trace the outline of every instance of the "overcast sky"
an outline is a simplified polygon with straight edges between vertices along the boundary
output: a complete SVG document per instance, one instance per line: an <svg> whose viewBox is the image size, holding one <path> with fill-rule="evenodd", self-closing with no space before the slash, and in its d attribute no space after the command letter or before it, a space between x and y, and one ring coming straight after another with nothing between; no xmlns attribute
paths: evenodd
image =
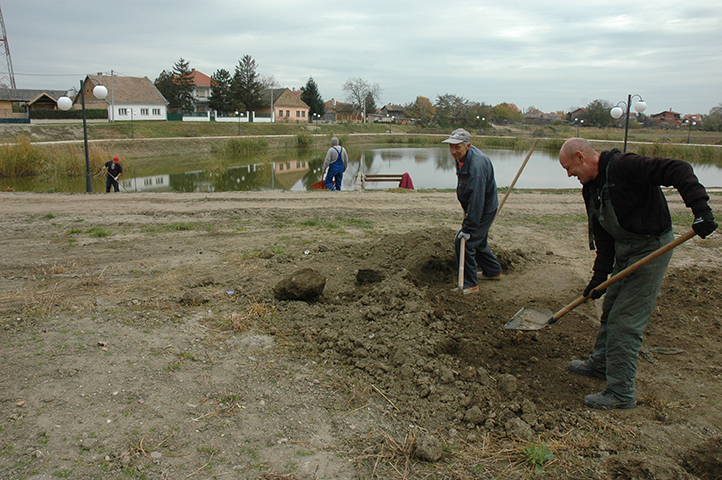
<svg viewBox="0 0 722 480"><path fill-rule="evenodd" d="M100 72L156 79L163 70L170 70L181 56L194 68L210 76L219 69L232 71L246 53L256 60L259 74L274 77L283 86L299 89L312 75L324 99L346 100L342 88L346 80L359 77L382 88L382 103L406 104L423 95L435 103L436 97L448 93L486 104L513 103L523 110L531 106L550 112L581 107L598 98L615 104L627 100L627 94L639 94L648 103L647 115L671 109L679 113L706 113L722 101L722 0L500 0L495 1L387 0L258 0L2 0L1 5L17 88L62 90L78 85L83 76Z"/></svg>

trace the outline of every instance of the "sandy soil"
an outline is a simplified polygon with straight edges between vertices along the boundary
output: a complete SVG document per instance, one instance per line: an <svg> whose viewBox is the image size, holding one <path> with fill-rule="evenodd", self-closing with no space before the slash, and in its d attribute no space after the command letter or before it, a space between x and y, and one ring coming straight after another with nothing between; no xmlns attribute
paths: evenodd
<svg viewBox="0 0 722 480"><path fill-rule="evenodd" d="M524 305L557 310L579 297L590 275L593 253L587 249L583 204L579 193L512 192L492 229L491 244L506 271L502 282L485 282L479 294L463 296L456 290L452 240L462 216L453 192L381 192L266 192L199 194L109 194L81 195L0 193L3 263L0 288L0 479L99 478L241 478L246 479L477 478L709 479L722 477L722 272L722 237L695 238L677 248L646 335L637 378L638 408L604 413L583 407L583 395L604 389L603 381L573 375L565 368L570 360L589 355L598 323L599 301L584 304L538 332L507 331L502 327ZM273 287L302 268L310 268L325 279L323 294L310 301L277 300ZM688 230L692 219L676 192L668 193L678 235ZM713 194L712 209L722 213L722 194Z"/></svg>

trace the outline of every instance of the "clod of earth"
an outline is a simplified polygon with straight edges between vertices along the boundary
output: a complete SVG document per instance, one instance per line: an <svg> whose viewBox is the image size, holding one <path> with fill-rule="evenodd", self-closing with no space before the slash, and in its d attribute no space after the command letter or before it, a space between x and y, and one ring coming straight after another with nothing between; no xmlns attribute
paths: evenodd
<svg viewBox="0 0 722 480"><path fill-rule="evenodd" d="M275 297L280 300L302 300L307 301L315 298L322 294L326 283L326 277L316 270L309 268L304 268L297 271L280 281L274 288Z"/></svg>

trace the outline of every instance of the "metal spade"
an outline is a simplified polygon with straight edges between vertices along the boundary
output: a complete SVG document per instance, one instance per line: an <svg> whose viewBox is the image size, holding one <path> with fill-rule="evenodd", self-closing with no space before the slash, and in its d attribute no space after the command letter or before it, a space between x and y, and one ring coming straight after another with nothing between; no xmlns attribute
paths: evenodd
<svg viewBox="0 0 722 480"><path fill-rule="evenodd" d="M557 312L553 313L549 310L533 307L523 307L503 326L506 329L529 331L538 330L557 321L568 312L585 302L591 297L591 292L589 295L580 297ZM604 290L614 283L620 280L644 265L673 249L696 235L694 229L690 231L671 242L648 255L605 281L593 290Z"/></svg>

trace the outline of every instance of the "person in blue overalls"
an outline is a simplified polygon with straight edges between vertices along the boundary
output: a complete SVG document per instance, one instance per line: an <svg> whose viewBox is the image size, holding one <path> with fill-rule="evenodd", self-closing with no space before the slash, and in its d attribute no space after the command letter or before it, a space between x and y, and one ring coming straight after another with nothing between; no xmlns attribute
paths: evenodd
<svg viewBox="0 0 722 480"><path fill-rule="evenodd" d="M689 163L680 160L646 157L630 153L623 153L616 149L598 153L586 139L571 138L562 146L559 156L560 163L570 177L575 176L583 186L582 192L588 215L590 248L597 251L591 280L582 294L594 300L604 295L601 320L593 350L587 361L572 360L567 368L574 373L606 380L606 390L585 396L584 404L592 408L604 410L634 408L636 404L635 382L638 357L645 329L655 306L664 275L672 255L670 251L641 267L605 290L596 289L612 274L616 274L672 241L674 237L668 204L660 186L674 186L694 215L692 227L697 235L704 239L717 228L705 188L700 184Z"/></svg>
<svg viewBox="0 0 722 480"><path fill-rule="evenodd" d="M343 175L346 170L348 162L348 156L346 151L343 147L339 145L339 141L337 137L331 137L331 148L328 150L324 160L322 171L324 171L328 168L324 181L327 189L340 191Z"/></svg>

